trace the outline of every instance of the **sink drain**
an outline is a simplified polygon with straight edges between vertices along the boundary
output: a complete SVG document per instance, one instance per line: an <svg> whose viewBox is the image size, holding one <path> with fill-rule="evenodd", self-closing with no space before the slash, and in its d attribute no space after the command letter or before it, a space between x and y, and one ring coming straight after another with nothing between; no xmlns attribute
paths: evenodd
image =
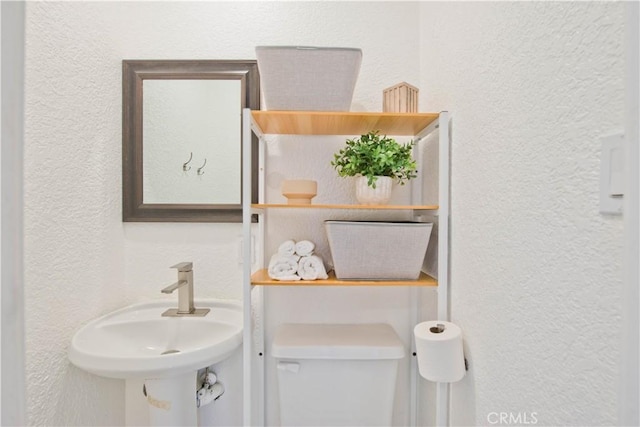
<svg viewBox="0 0 640 427"><path fill-rule="evenodd" d="M180 350L174 349L170 349L161 353L161 355L164 355L178 353L180 352Z"/></svg>

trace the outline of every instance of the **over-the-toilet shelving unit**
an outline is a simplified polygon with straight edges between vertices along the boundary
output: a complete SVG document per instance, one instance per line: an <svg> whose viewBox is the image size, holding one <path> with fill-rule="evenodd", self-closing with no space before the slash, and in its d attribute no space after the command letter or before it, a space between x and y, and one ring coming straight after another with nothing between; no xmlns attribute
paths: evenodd
<svg viewBox="0 0 640 427"><path fill-rule="evenodd" d="M252 111L246 108L243 112L242 150L243 162L243 266L244 325L244 425L265 425L264 392L264 358L265 352L263 290L271 286L311 286L326 287L349 286L408 286L414 289L436 289L438 293L438 319L448 320L449 246L449 162L450 145L448 113L392 113L289 111ZM265 202L265 149L264 136L270 134L293 135L332 135L355 136L364 134L372 130L378 130L383 134L393 136L411 136L417 142L426 141L438 143L438 204L422 204L422 182L424 178L419 170L417 179L411 180L411 203L404 205L385 205L329 204L294 205ZM422 273L417 280L338 280L331 271L329 279L313 281L277 281L269 278L266 268L264 250L255 251L254 243L263 249L265 243L267 211L284 209L313 210L331 209L336 210L371 210L384 211L399 210L411 212L415 221L434 221L434 233L437 237L437 270ZM437 424L442 425L448 424L448 384L437 384ZM258 151L259 166L258 203L252 203L252 134L259 138ZM411 406L411 424L416 426L417 400L417 367L414 357L412 361ZM420 320L418 302L411 315L415 325ZM251 221L254 216L258 217L257 225ZM307 143L301 138L301 148ZM438 138L426 138L433 135Z"/></svg>

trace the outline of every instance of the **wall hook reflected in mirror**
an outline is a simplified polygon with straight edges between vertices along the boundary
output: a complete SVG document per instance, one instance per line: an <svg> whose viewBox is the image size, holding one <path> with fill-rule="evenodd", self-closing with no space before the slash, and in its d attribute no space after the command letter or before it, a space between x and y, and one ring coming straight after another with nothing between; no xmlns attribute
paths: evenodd
<svg viewBox="0 0 640 427"><path fill-rule="evenodd" d="M193 153L191 152L190 151L190 156L187 162L183 163L183 164L182 168L184 172L189 171L191 168L192 167L187 165L191 162L191 161L193 157Z"/></svg>
<svg viewBox="0 0 640 427"><path fill-rule="evenodd" d="M203 170L207 162L207 160L205 157L203 165L199 168L197 170L197 174L200 176L204 174L205 172Z"/></svg>

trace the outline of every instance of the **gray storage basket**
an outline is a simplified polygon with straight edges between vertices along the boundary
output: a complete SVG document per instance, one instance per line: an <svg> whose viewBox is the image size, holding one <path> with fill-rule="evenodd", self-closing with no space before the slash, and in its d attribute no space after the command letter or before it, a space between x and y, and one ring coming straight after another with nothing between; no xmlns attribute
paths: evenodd
<svg viewBox="0 0 640 427"><path fill-rule="evenodd" d="M396 222L337 221L324 221L334 265L335 272L337 279L398 280L416 280L419 276L429 241L433 223Z"/></svg>
<svg viewBox="0 0 640 427"><path fill-rule="evenodd" d="M257 46L256 55L261 80L264 108L268 110L336 111L349 111L362 59L362 50L354 48L313 47L290 46Z"/></svg>

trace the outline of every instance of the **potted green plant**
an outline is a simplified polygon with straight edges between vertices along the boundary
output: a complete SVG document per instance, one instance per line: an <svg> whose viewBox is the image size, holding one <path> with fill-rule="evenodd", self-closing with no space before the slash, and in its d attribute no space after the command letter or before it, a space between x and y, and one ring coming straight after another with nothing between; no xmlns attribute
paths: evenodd
<svg viewBox="0 0 640 427"><path fill-rule="evenodd" d="M412 154L412 149L416 142L412 141L402 145L390 137L380 135L379 131L372 131L353 139L348 139L345 147L334 153L334 158L331 164L341 177L357 177L356 184L356 197L361 204L385 204L390 200L393 181L396 180L402 186L407 181L417 176L417 166Z"/></svg>

